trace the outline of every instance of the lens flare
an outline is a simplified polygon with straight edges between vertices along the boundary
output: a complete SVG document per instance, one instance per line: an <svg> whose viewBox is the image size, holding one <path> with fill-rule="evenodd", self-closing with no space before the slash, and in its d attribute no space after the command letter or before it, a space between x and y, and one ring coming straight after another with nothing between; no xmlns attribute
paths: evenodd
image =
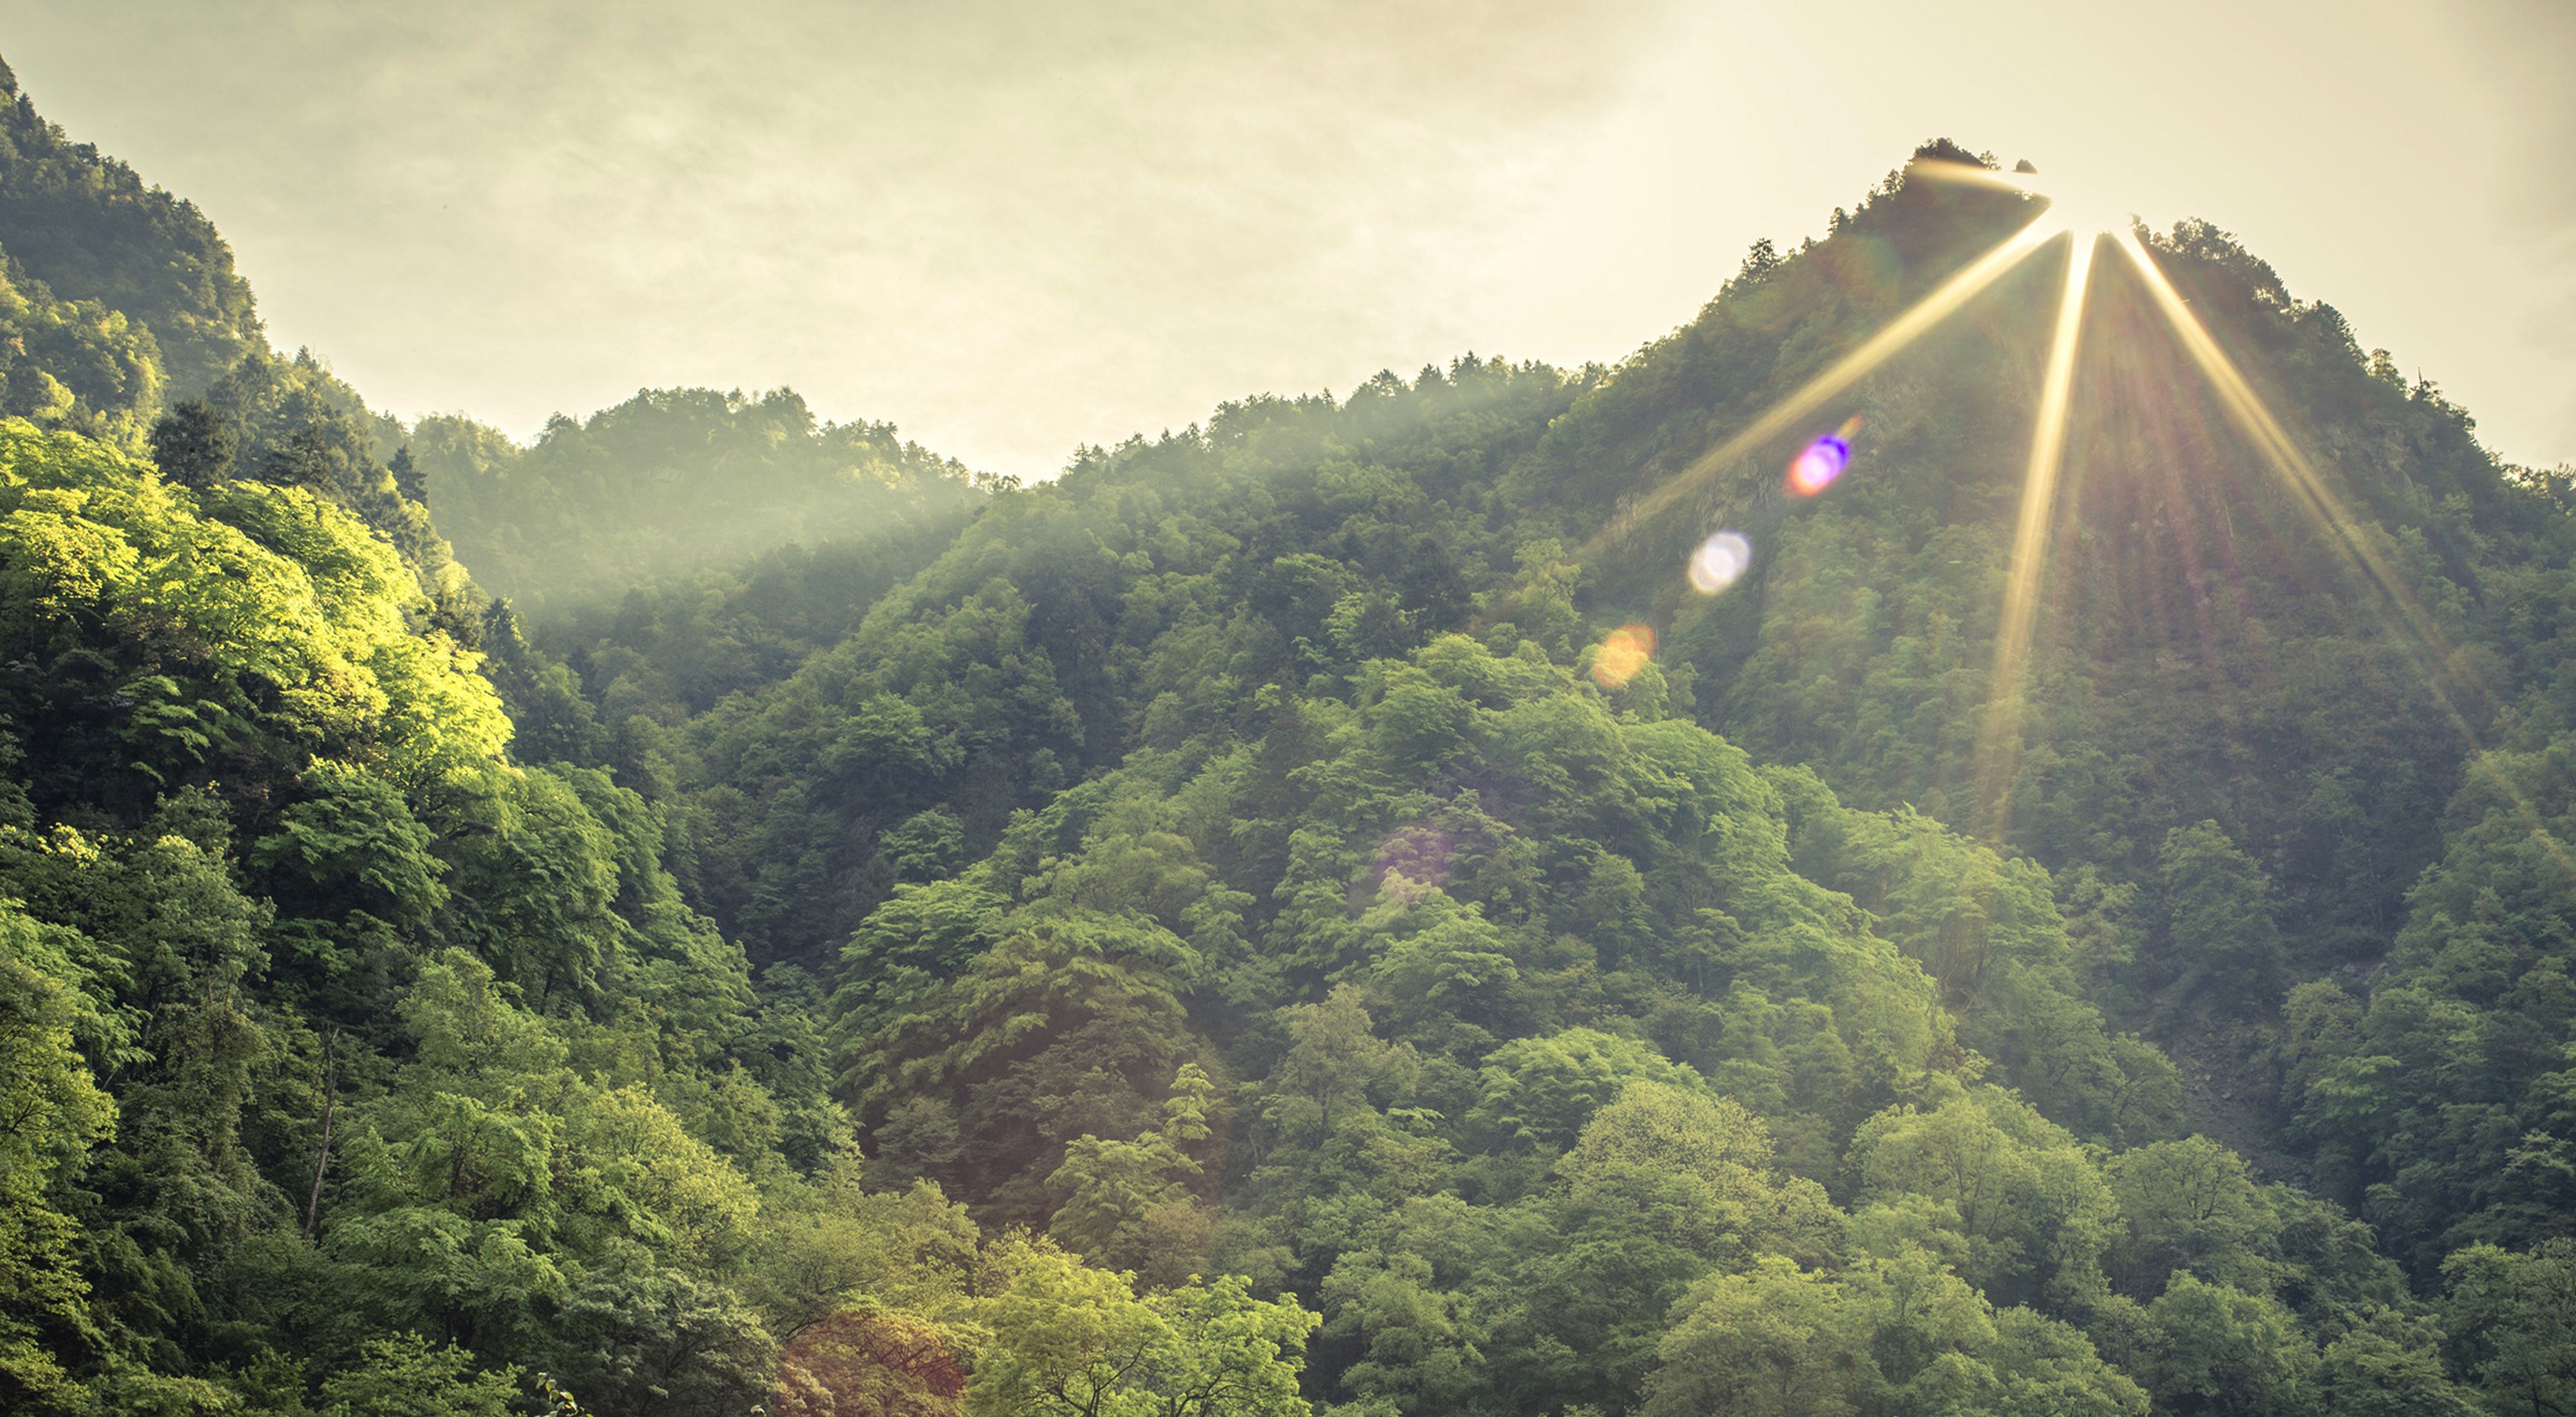
<svg viewBox="0 0 2576 1417"><path fill-rule="evenodd" d="M2113 239L2126 256L2182 346L2218 394L2223 408L2256 450L2299 496L2301 507L2326 535L2326 543L2358 578L2371 585L2420 643L2426 679L2465 732L2465 720L2448 700L2454 691L2481 696L2484 686L2473 678L2453 674L2458 652L2375 545L2359 519L2343 502L2206 329L2133 232L2118 232Z"/></svg>
<svg viewBox="0 0 2576 1417"><path fill-rule="evenodd" d="M1721 530L1713 534L1694 551L1687 566L1688 579L1695 590L1704 595L1715 595L1731 586L1749 568L1752 557L1752 546L1749 538L1740 532Z"/></svg>
<svg viewBox="0 0 2576 1417"><path fill-rule="evenodd" d="M1658 643L1655 631L1645 624L1629 624L1611 632L1595 656L1591 672L1596 681L1608 688L1622 688L1651 661Z"/></svg>
<svg viewBox="0 0 2576 1417"><path fill-rule="evenodd" d="M1916 159L1907 164L1905 171L1908 178L1919 177L1941 182L2023 194L2030 193L2036 174L2008 173L1976 164L1939 159Z"/></svg>
<svg viewBox="0 0 2576 1417"><path fill-rule="evenodd" d="M2030 223L1949 277L1847 354L1615 517L1577 553L1587 560L1641 526L1651 524L1678 501L1763 444L1787 432L1940 323L2012 269L2059 230L2043 218Z"/></svg>
<svg viewBox="0 0 2576 1417"><path fill-rule="evenodd" d="M2576 881L2576 865L2501 773L2484 762L2476 730L2459 700L2493 713L2494 696L2383 554L2377 528L2365 524L2342 501L2163 275L2119 205L2068 183L2042 183L2027 163L2010 174L1975 164L1926 161L1910 165L1908 176L2020 194L2050 204L2018 230L1954 272L1860 343L1636 500L1620 508L1575 554L1589 563L1773 440L1790 432L1982 293L2040 247L2069 232L2074 238L2024 481L1995 652L1994 681L1978 753L1979 794L1993 805L1993 830L2009 830L2006 806L2022 732L2023 686L2068 418L2083 300L2097 235L2108 235L2128 258L2171 332L2211 385L2228 416L2286 483L2354 575L2377 592L2413 641L2411 657L2445 717L2471 749L2471 771L2484 771L2532 827L2559 868ZM1847 470L1857 418L1835 434L1816 438L1793 459L1786 480L1791 495L1813 497ZM1687 568L1693 587L1705 595L1722 591L1749 567L1751 546L1740 533L1718 532L1693 553ZM1627 626L1609 636L1595 655L1593 673L1605 685L1625 684L1654 656L1654 633L1644 626Z"/></svg>
<svg viewBox="0 0 2576 1417"><path fill-rule="evenodd" d="M1835 433L1820 436L1809 443L1791 462L1786 477L1787 488L1796 496L1812 496L1819 494L1841 476L1848 466L1851 455L1850 440L1863 422L1857 414L1845 421Z"/></svg>

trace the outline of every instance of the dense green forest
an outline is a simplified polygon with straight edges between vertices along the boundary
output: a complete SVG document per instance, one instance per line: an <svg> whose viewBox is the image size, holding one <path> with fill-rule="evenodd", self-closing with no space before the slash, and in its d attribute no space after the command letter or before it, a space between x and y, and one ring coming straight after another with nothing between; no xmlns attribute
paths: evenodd
<svg viewBox="0 0 2576 1417"><path fill-rule="evenodd" d="M2211 399L2128 275L2102 273L2017 751L2000 774L1985 743L2002 590L2056 282L2039 261L1852 390L1851 471L1820 497L1780 495L1790 439L1646 519L1621 515L2031 214L2016 194L1890 176L1817 242L1756 250L1693 321L1611 369L1466 358L1336 396L1247 397L1186 431L1083 451L1042 486L977 476L875 424L820 425L796 395L659 389L521 444L460 417L390 418L307 354L275 354L211 224L40 120L11 80L0 205L10 339L0 450L0 1410L22 1413L1207 1417L1694 1414L2557 1414L2576 1400L2576 680L2563 671L2576 568L2567 479L2498 466L2460 411L2209 226L2148 236L2148 249L2307 447L2389 587L2372 594ZM1751 564L1713 597L1681 569L1713 528L1743 532Z"/></svg>

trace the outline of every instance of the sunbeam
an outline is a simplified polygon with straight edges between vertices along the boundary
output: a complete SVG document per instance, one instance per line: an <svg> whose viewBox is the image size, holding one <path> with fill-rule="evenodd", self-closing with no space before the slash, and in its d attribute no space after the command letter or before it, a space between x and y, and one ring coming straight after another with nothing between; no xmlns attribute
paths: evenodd
<svg viewBox="0 0 2576 1417"><path fill-rule="evenodd" d="M1973 788L1991 834L2008 832L2012 787L2025 730L2028 665L2068 437L2075 369L2096 246L2106 235L2124 251L2166 324L2260 456L2294 491L2294 502L2323 530L2332 553L2375 592L2404 632L2405 649L2443 716L2468 747L2472 765L2483 748L2461 698L2492 708L2486 688L2463 664L2446 636L2152 259L2133 221L2111 217L2111 204L2040 186L2036 175L1955 162L1917 161L1907 176L2046 200L2049 208L1928 293L1854 349L1610 520L1576 554L1589 561L1764 444L1789 432L1994 284L2041 246L2064 234L2071 245L2028 454L1991 669L1991 695L1976 747ZM2492 770L2486 775L2541 839L2559 868L2576 881L2576 860L2559 847L2512 785ZM1829 476L1799 490L1808 495L1823 491Z"/></svg>
<svg viewBox="0 0 2576 1417"><path fill-rule="evenodd" d="M2090 232L2070 233L2067 272L2052 336L2028 458L1994 654L1991 695L1977 759L1978 801L1989 807L1992 829L1999 837L2008 822L2010 792L2021 739L2025 666L2048 539L2048 526L2064 456L2077 348L2097 235Z"/></svg>
<svg viewBox="0 0 2576 1417"><path fill-rule="evenodd" d="M2031 193L2031 174L2005 172L1976 164L1944 160L1919 158L1907 164L1906 172L1909 177L1918 176L1946 183L2019 193Z"/></svg>
<svg viewBox="0 0 2576 1417"><path fill-rule="evenodd" d="M2060 176L2049 178L2044 186L2036 171L2006 172L1973 164L1939 160L1918 160L1908 165L1907 174L1945 183L2014 193L2046 201L2046 213L2062 229L2079 232L2111 232L2127 225L2129 218L2125 209L2101 187Z"/></svg>
<svg viewBox="0 0 2576 1417"><path fill-rule="evenodd" d="M2422 667L2446 709L2466 729L2466 719L2451 703L2451 688L2460 687L2484 696L2483 686L2461 676L2446 636L2408 592L2327 483L2165 276L2133 230L2113 234L2177 338L2218 394L2229 415L2273 469L2288 482L2311 517L2329 533L2329 544L2355 573L2373 587L2433 659Z"/></svg>
<svg viewBox="0 0 2576 1417"><path fill-rule="evenodd" d="M2468 748L2467 767L2476 772L2483 746L2472 724L2456 703L2455 689L2487 698L2485 684L2463 670L2448 637L2395 575L2321 474L2277 420L2155 262L2133 230L2113 233L2174 334L2220 397L2223 406L2263 459L2291 486L2304 510L2328 533L2328 543L2357 577L2373 588L2410 637L2409 654L2445 719ZM2576 863L2503 773L2489 769L2486 775L2562 873L2576 882Z"/></svg>
<svg viewBox="0 0 2576 1417"><path fill-rule="evenodd" d="M1821 406L1865 377L2000 278L2062 228L2042 216L1952 276L1861 345L1626 510L1579 551L1586 560L1639 525L1659 515L1719 471L1810 417Z"/></svg>

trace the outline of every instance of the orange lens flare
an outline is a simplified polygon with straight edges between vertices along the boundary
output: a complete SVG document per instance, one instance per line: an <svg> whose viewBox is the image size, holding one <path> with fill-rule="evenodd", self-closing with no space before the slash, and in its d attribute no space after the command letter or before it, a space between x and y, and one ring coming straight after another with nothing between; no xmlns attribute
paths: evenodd
<svg viewBox="0 0 2576 1417"><path fill-rule="evenodd" d="M1657 635L1651 627L1643 624L1630 624L1611 631L1595 656L1591 672L1596 681L1608 688L1623 688L1651 661L1658 644Z"/></svg>

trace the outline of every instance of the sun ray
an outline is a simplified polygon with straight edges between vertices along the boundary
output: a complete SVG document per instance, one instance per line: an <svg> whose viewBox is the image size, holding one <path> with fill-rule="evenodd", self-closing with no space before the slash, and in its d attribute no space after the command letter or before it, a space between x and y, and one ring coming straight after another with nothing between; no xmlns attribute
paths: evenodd
<svg viewBox="0 0 2576 1417"><path fill-rule="evenodd" d="M2455 646L2378 552L2320 472L2274 416L2158 266L2133 229L2113 234L2183 347L2214 388L2230 416L2274 470L2292 487L2300 506L2328 533L2327 542L2359 578L2375 590L2412 640L2407 649L2441 713L2468 748L2467 769L2478 772L2484 745L2455 697L2455 690L2488 698L2486 686L2462 666ZM2489 764L2484 772L2564 875L2576 882L2576 863L2513 784Z"/></svg>
<svg viewBox="0 0 2576 1417"><path fill-rule="evenodd" d="M1978 801L1990 810L1993 829L1999 836L2008 823L2009 800L2022 732L2025 668L2056 490L2064 457L2077 350L2097 235L2089 232L2071 233L2065 281L2052 336L2028 458L1996 642L1987 715L1977 760Z"/></svg>
<svg viewBox="0 0 2576 1417"><path fill-rule="evenodd" d="M1918 176L1949 183L2026 194L2036 192L2033 174L2004 172L1978 164L1936 159L1918 159L1907 164L1905 171L1908 177Z"/></svg>
<svg viewBox="0 0 2576 1417"><path fill-rule="evenodd" d="M1620 514L1579 551L1580 558L1588 560L1638 526L1660 515L1719 471L1813 415L1827 401L1852 386L1961 307L2064 228L2042 217L2027 225L1935 288L1876 334Z"/></svg>
<svg viewBox="0 0 2576 1417"><path fill-rule="evenodd" d="M2411 596L2331 488L2158 267L2133 230L2113 234L2185 350L2209 380L2230 416L2265 459L2292 487L2305 511L2329 533L2329 545L2384 598L2426 650L2433 652L2442 678L2475 690L2480 686L2461 683L2446 636ZM2449 708L2448 688L2437 683L2444 695Z"/></svg>
<svg viewBox="0 0 2576 1417"><path fill-rule="evenodd" d="M2024 729L2029 652L2067 440L2074 370L2097 241L2106 235L2120 245L2178 342L2210 383L2230 419L2293 492L2293 503L2324 531L2330 550L2378 595L2405 633L2401 640L2442 716L2469 748L2471 771L2481 771L2541 840L2560 870L2576 881L2576 864L2510 782L2493 765L2478 766L2483 746L2460 700L2464 695L2491 709L2493 697L2320 473L2156 265L2131 218L2119 223L2069 205L2028 172L2009 173L1974 164L1927 160L1909 164L1906 176L2045 199L2048 209L1948 278L1847 354L1616 515L1575 553L1588 562L1758 448L1786 433L1953 314L2057 235L2071 234L2072 242L2031 444L1995 645L1991 693L1974 761L1977 794L1997 835L2009 830L2009 799Z"/></svg>

